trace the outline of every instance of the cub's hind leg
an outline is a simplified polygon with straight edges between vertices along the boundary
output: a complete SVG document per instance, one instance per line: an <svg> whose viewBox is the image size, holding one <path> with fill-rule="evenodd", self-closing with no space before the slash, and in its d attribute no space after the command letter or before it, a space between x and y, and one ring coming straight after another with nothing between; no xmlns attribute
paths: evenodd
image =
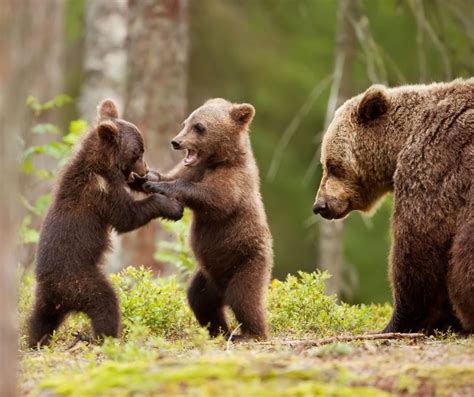
<svg viewBox="0 0 474 397"><path fill-rule="evenodd" d="M64 306L59 303L55 303L46 297L40 286L38 286L36 301L31 315L29 320L28 331L28 344L31 349L39 345L41 346L49 344L52 334L61 324L65 318L68 312Z"/></svg>
<svg viewBox="0 0 474 397"><path fill-rule="evenodd" d="M114 290L103 274L98 269L83 279L79 288L80 295L77 296L78 310L84 312L91 320L95 338L101 340L105 337L118 337L120 330L120 312L119 303Z"/></svg>
<svg viewBox="0 0 474 397"><path fill-rule="evenodd" d="M188 302L200 325L208 328L211 337L215 337L220 334L227 334L229 331L224 311L224 299L223 295L218 289L199 269L194 276L188 289L187 294Z"/></svg>
<svg viewBox="0 0 474 397"><path fill-rule="evenodd" d="M270 276L265 273L265 269L259 264L254 265L250 265L235 274L231 280L227 288L225 298L227 304L229 304L233 311L237 320L241 326L241 337L246 338L267 339L267 331L265 311L265 294L266 294Z"/></svg>

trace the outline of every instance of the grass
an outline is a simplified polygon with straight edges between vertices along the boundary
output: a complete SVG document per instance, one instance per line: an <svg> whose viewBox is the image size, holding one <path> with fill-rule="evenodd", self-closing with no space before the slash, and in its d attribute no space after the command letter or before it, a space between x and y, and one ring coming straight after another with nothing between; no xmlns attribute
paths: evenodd
<svg viewBox="0 0 474 397"><path fill-rule="evenodd" d="M313 338L349 333L357 334L379 330L385 325L391 313L390 305L347 305L324 293L325 273L291 275L283 282L274 280L269 288L268 309L272 343L229 343L222 338L209 340L206 332L197 325L186 304L184 285L174 278L155 279L144 269L129 268L111 278L121 301L123 324L122 337L117 340L108 340L101 346L79 343L69 350L73 331L90 332L88 320L80 315L70 317L54 337L52 345L39 351L26 350L23 336L21 343L21 391L23 395L78 396L274 396L468 396L474 394L474 338L458 338L453 335L441 335L421 341L386 341L339 343L325 346L301 348L296 345L280 344L282 340ZM34 284L30 276L24 276L22 284L19 307L22 334L31 303Z"/></svg>

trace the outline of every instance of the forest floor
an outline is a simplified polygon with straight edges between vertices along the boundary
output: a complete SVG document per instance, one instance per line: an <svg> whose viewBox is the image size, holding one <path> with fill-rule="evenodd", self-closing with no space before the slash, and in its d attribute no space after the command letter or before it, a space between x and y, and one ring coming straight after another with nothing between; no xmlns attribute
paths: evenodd
<svg viewBox="0 0 474 397"><path fill-rule="evenodd" d="M108 339L102 345L74 342L73 332L78 331L86 335L91 335L89 319L82 315L71 316L54 336L50 347L30 351L26 346L26 324L33 301L34 281L30 274L24 275L20 288L19 314L20 324L20 393L24 396L118 397L127 396L271 397L288 396L345 396L349 397L398 396L443 397L474 396L474 336L463 338L450 333L427 337L396 339L336 341L326 339L341 335L362 335L382 329L389 320L392 310L389 304L351 305L340 302L333 296L325 294L325 281L328 276L322 273L300 273L283 281L272 280L268 295L268 318L271 337L268 341L232 343L221 337L210 340L206 331L198 326L186 303L185 284L176 278L155 278L145 269L128 268L119 274L110 276L112 283L120 299L122 312L122 331L120 339ZM234 319L231 326L239 329Z"/></svg>
<svg viewBox="0 0 474 397"><path fill-rule="evenodd" d="M307 347L277 339L271 340L271 344L253 343L228 343L222 340L181 342L176 346L170 341L138 341L123 343L110 343L100 347L80 342L71 349L58 344L54 348L22 353L21 395L38 396L222 396L359 396L363 397L378 396L474 396L474 338L457 339L452 336L444 339L426 338L411 341L397 340L362 341Z"/></svg>

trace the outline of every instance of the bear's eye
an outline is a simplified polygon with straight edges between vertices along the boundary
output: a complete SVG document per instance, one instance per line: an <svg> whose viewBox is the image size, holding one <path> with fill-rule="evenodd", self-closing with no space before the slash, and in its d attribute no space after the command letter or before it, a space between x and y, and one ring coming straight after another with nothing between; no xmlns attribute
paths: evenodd
<svg viewBox="0 0 474 397"><path fill-rule="evenodd" d="M343 178L345 174L345 172L343 168L338 164L333 163L329 162L326 166L328 176L334 177L337 178Z"/></svg>
<svg viewBox="0 0 474 397"><path fill-rule="evenodd" d="M196 123L193 127L196 132L200 134L204 133L205 132L205 128L203 124L199 123Z"/></svg>

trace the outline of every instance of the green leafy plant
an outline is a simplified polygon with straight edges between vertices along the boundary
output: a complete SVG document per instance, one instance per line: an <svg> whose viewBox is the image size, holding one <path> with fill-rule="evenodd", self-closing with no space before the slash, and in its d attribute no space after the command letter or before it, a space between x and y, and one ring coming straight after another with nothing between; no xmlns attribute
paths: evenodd
<svg viewBox="0 0 474 397"><path fill-rule="evenodd" d="M170 264L174 266L185 280L189 277L196 267L196 262L188 243L188 232L191 220L191 214L189 210L185 210L183 218L179 222L175 222L163 220L161 223L165 231L173 237L172 241L160 240L154 258L158 261Z"/></svg>
<svg viewBox="0 0 474 397"><path fill-rule="evenodd" d="M40 123L35 125L31 131L33 134L50 136L51 140L43 144L24 147L21 154L19 167L21 172L26 175L32 176L38 180L50 180L56 177L59 170L70 158L74 145L79 141L88 128L87 123L83 120L80 119L69 122L68 129L65 133L56 125L49 123ZM35 219L40 218L45 214L51 202L51 194L45 194L38 197L32 202L28 201L26 197L21 196L20 199L22 203L27 210L27 213L23 219L19 231L19 239L21 244L34 244L38 242L40 232L31 226ZM31 109L37 117L50 110L61 107L72 102L71 98L65 95L59 95L49 101L42 103L36 98L32 96L28 97L26 103ZM38 165L45 156L54 160L50 166L42 166Z"/></svg>

